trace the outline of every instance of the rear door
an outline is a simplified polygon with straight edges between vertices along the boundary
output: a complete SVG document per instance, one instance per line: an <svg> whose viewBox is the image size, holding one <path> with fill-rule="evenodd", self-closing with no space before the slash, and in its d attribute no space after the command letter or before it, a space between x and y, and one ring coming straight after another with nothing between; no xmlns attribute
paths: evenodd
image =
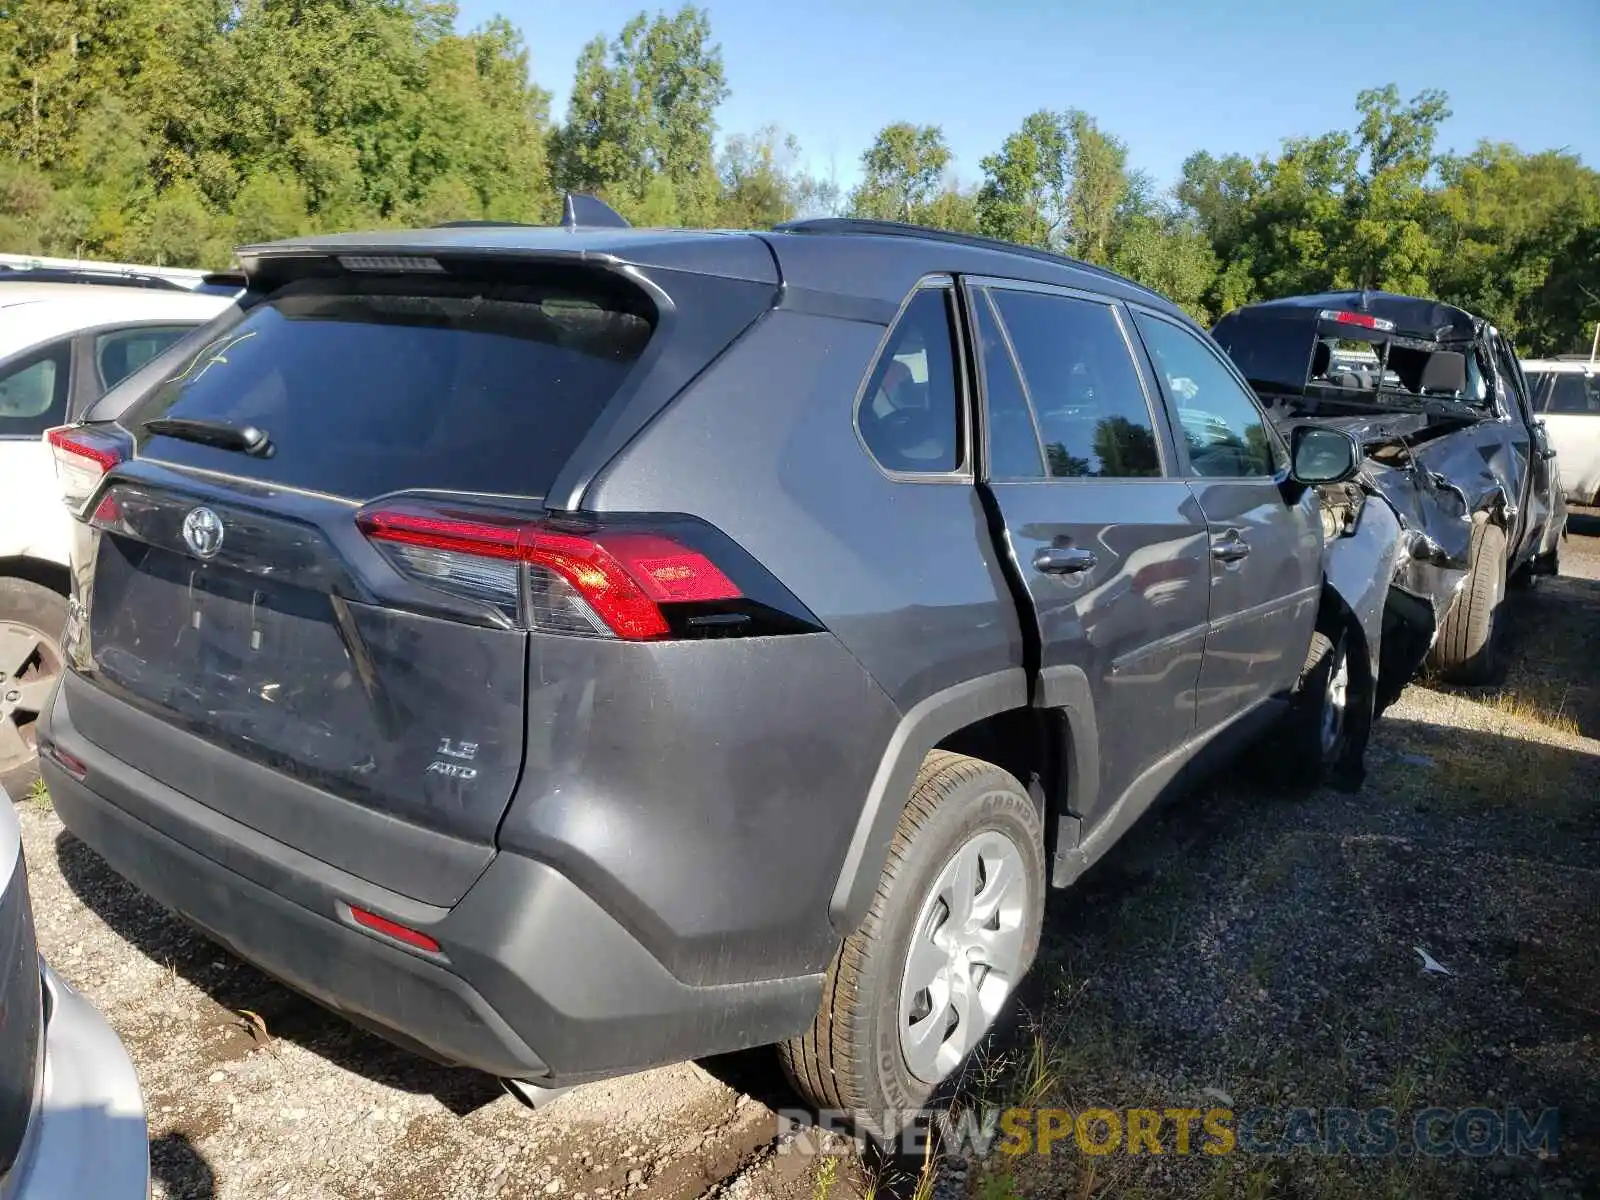
<svg viewBox="0 0 1600 1200"><path fill-rule="evenodd" d="M1555 464L1560 474L1561 486L1574 503L1591 504L1600 499L1600 377L1590 371L1552 371L1541 376L1543 383L1541 391L1543 417L1552 446L1557 452Z"/></svg>
<svg viewBox="0 0 1600 1200"><path fill-rule="evenodd" d="M1074 679L1092 695L1099 747L1099 780L1093 795L1070 798L1085 832L1154 764L1185 744L1194 733L1195 699L1207 618L1207 545L1201 509L1175 469L1174 449L1133 352L1125 308L1090 294L985 280L969 282L968 296L986 403L986 480L1003 520L1015 571L1027 588L1042 645L1040 669L1047 698L1054 680Z"/></svg>
<svg viewBox="0 0 1600 1200"><path fill-rule="evenodd" d="M45 430L66 420L72 370L71 338L64 338L22 351L0 363L0 557L21 556L65 563L71 536L69 518L56 500L59 493L50 453L40 437Z"/></svg>
<svg viewBox="0 0 1600 1200"><path fill-rule="evenodd" d="M1183 442L1186 473L1209 530L1210 618L1198 698L1198 724L1202 730L1216 727L1295 685L1305 660L1320 596L1322 569L1321 525L1313 490L1292 505L1285 500L1280 478L1287 465L1287 453L1247 385L1212 343L1162 314L1135 308L1134 319Z"/></svg>

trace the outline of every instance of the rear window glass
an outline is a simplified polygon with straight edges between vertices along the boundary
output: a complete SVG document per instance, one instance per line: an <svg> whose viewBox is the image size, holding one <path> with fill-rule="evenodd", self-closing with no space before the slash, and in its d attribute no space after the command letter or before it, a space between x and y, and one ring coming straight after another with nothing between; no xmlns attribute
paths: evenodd
<svg viewBox="0 0 1600 1200"><path fill-rule="evenodd" d="M281 290L220 331L124 415L121 422L137 435L142 422L161 416L256 426L267 434L275 450L271 457L253 457L162 436L147 438L140 452L162 459L360 499L405 487L542 496L646 347L654 327L648 303L624 284L591 275L542 285L440 281L403 277L304 281Z"/></svg>
<svg viewBox="0 0 1600 1200"><path fill-rule="evenodd" d="M1247 380L1260 391L1298 394L1306 382L1313 352L1314 332L1304 319L1282 319L1272 315L1235 313L1223 318L1213 330L1213 337L1224 349Z"/></svg>

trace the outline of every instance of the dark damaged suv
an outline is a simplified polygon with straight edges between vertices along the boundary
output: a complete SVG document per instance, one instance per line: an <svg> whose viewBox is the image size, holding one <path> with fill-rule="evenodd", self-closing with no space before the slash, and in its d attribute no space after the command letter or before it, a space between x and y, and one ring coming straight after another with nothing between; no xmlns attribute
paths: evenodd
<svg viewBox="0 0 1600 1200"><path fill-rule="evenodd" d="M52 440L80 533L66 675L43 728L44 771L63 822L123 874L231 949L338 1011L437 1057L544 1088L719 1051L777 1042L799 1088L884 1134L952 1072L988 1029L1035 954L1046 886L1071 884L1187 768L1283 719L1282 757L1304 778L1360 748L1364 720L1345 706L1367 664L1351 601L1324 586L1324 529L1313 487L1351 475L1359 449L1345 433L1310 429L1285 442L1212 340L1162 297L1108 273L1048 255L893 224L817 221L765 233L715 233L578 226L575 204L566 228L487 227L327 237L242 250L250 288L233 313L179 346Z"/></svg>
<svg viewBox="0 0 1600 1200"><path fill-rule="evenodd" d="M1360 476L1368 494L1392 506L1402 528L1391 602L1409 641L1431 646L1431 665L1459 683L1482 683L1494 678L1506 586L1557 572L1566 512L1546 432L1531 408L1527 385L1512 347L1489 322L1441 302L1376 292L1346 292L1292 297L1245 306L1224 316L1212 331L1265 402L1275 423L1288 432L1307 421L1343 429L1360 439L1367 457ZM1403 685L1410 671L1398 671L1396 682Z"/></svg>

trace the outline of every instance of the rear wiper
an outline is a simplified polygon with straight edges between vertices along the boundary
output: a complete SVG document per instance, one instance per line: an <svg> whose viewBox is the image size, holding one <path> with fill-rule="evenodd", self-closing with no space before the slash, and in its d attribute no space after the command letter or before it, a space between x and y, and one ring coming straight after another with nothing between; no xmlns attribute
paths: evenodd
<svg viewBox="0 0 1600 1200"><path fill-rule="evenodd" d="M265 431L252 425L238 426L221 421L184 418L153 418L142 423L141 429L153 434L171 437L263 458L271 457L276 449Z"/></svg>

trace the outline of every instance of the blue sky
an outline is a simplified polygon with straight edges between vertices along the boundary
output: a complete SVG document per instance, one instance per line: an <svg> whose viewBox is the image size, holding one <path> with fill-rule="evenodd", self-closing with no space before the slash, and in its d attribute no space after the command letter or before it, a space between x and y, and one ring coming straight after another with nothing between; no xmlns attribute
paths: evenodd
<svg viewBox="0 0 1600 1200"><path fill-rule="evenodd" d="M1394 81L1405 98L1428 86L1447 90L1454 115L1443 129L1443 146L1467 151L1482 137L1528 149L1565 148L1600 167L1600 4L1595 0L1527 0L1517 5L1471 0L1386 5L1328 0L1304 7L1279 0L1242 0L1229 4L1103 0L1097 4L1011 0L814 0L801 6L758 0L712 0L708 7L732 92L719 113L720 133L746 132L773 121L796 135L812 170L848 188L858 177L859 156L879 127L897 119L941 125L957 157L956 172L968 183L980 177L979 162L1034 109L1082 107L1129 145L1130 163L1168 186L1191 151L1273 153L1283 138L1352 126L1356 91ZM578 51L597 32L609 37L645 5L636 0L459 0L463 29L500 12L521 28L531 52L535 79L554 94L553 115L563 116Z"/></svg>

